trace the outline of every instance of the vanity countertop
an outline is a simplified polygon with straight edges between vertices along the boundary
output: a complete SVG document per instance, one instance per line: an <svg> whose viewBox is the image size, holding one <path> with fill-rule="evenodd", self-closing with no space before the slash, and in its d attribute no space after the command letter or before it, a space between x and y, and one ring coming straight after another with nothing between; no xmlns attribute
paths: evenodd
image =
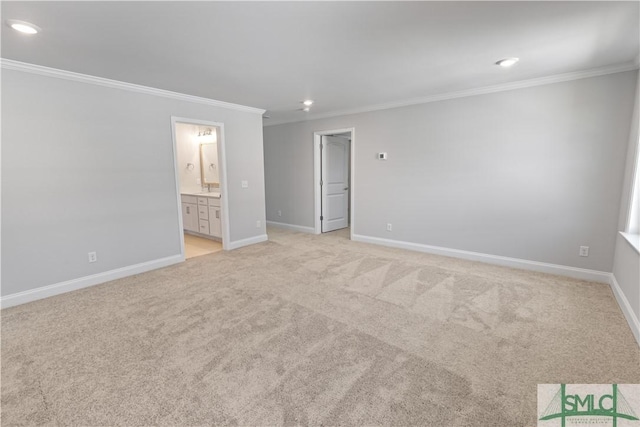
<svg viewBox="0 0 640 427"><path fill-rule="evenodd" d="M220 198L222 193L218 192L181 192L181 194L186 195L204 197Z"/></svg>

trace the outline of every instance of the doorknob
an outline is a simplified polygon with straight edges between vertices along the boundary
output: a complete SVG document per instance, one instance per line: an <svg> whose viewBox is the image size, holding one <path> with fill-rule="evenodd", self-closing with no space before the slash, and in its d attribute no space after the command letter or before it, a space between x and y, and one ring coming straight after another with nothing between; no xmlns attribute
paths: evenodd
<svg viewBox="0 0 640 427"><path fill-rule="evenodd" d="M345 186L344 190L348 190L350 188L346 187Z"/></svg>

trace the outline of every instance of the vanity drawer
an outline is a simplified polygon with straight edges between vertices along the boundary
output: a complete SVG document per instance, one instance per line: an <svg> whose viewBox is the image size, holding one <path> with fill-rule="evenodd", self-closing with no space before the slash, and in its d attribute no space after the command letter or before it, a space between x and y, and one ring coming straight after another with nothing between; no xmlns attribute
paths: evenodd
<svg viewBox="0 0 640 427"><path fill-rule="evenodd" d="M198 198L196 196L184 195L185 194L181 195L181 199L182 203L188 203L197 204L198 201L197 200Z"/></svg>
<svg viewBox="0 0 640 427"><path fill-rule="evenodd" d="M198 231L203 234L210 234L209 223L209 221L205 219L206 220L202 220L202 218L199 222L199 229Z"/></svg>
<svg viewBox="0 0 640 427"><path fill-rule="evenodd" d="M207 202L208 198L206 197L197 197L197 202L200 206L201 205L207 206Z"/></svg>
<svg viewBox="0 0 640 427"><path fill-rule="evenodd" d="M208 205L210 206L219 207L220 205L220 198L209 198L208 201Z"/></svg>
<svg viewBox="0 0 640 427"><path fill-rule="evenodd" d="M198 205L198 216L200 220L204 220L202 219L208 220L209 216L208 215L208 206Z"/></svg>

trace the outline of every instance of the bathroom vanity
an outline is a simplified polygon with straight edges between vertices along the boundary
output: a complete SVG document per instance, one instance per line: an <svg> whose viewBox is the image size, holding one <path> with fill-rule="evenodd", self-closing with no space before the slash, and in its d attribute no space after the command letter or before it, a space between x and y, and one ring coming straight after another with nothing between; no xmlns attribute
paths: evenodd
<svg viewBox="0 0 640 427"><path fill-rule="evenodd" d="M185 231L202 237L211 238L215 240L220 240L222 236L220 198L220 192L209 192L207 193L181 193L183 225Z"/></svg>

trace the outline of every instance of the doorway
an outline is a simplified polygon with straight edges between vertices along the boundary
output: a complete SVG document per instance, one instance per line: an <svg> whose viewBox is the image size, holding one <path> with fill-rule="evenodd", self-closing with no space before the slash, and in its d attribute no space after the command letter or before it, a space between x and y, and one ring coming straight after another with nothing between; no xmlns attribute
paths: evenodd
<svg viewBox="0 0 640 427"><path fill-rule="evenodd" d="M314 132L314 176L315 222L315 234L332 232L352 238L354 226L353 222L354 214L354 168L355 134L354 128L348 128Z"/></svg>
<svg viewBox="0 0 640 427"><path fill-rule="evenodd" d="M174 155L177 198L179 217L178 223L182 258L189 258L228 249L229 235L229 227L227 198L224 124L200 120L172 117L171 121Z"/></svg>

